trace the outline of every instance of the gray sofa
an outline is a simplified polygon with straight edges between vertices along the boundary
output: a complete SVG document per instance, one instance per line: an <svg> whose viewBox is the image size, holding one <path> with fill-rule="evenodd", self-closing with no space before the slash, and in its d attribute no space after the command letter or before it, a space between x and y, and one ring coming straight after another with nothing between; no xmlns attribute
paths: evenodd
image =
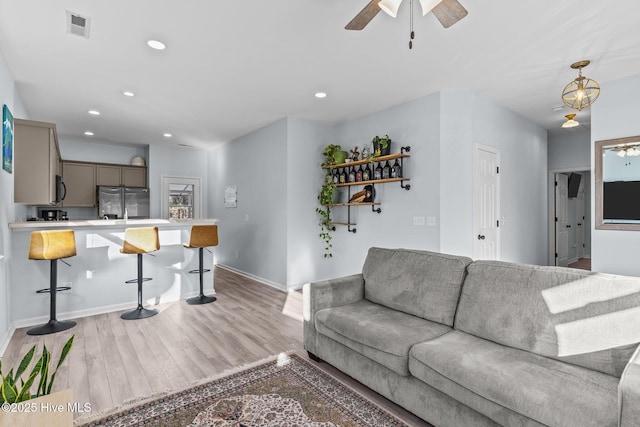
<svg viewBox="0 0 640 427"><path fill-rule="evenodd" d="M566 268L534 266L494 261L473 261L469 258L422 251L370 248L361 274L308 284L304 289L304 345L310 356L327 362L394 402L436 426L564 426L571 427L640 426L640 356L637 349L640 338L640 279L600 274Z"/></svg>

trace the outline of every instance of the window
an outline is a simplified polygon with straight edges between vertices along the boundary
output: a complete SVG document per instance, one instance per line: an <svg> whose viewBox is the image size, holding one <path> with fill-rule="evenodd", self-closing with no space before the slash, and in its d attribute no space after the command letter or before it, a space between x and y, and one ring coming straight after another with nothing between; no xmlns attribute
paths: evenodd
<svg viewBox="0 0 640 427"><path fill-rule="evenodd" d="M162 199L162 214L163 218L176 219L192 219L201 217L201 178L171 177L162 177L163 186Z"/></svg>

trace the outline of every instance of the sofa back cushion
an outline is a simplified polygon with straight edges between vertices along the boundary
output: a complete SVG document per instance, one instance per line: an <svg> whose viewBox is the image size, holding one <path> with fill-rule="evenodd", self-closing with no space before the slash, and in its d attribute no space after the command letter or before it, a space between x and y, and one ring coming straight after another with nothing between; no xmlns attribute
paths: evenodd
<svg viewBox="0 0 640 427"><path fill-rule="evenodd" d="M640 340L640 279L565 268L525 265L494 261L476 261L470 265L462 290L455 321L455 328L482 338L505 345L588 368L619 377Z"/></svg>
<svg viewBox="0 0 640 427"><path fill-rule="evenodd" d="M363 269L363 275L365 282L365 299L378 304L432 321L452 326L457 303L467 267L472 260L466 257L448 255L425 251L394 249L370 248Z"/></svg>

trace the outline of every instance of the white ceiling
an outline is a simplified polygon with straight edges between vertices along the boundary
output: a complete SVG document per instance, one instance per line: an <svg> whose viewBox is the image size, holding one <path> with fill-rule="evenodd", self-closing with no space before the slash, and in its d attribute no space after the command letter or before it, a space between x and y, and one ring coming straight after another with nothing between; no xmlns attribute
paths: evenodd
<svg viewBox="0 0 640 427"><path fill-rule="evenodd" d="M416 37L413 50L408 50L409 0L402 4L396 20L381 12L363 31L347 31L342 28L369 0L191 0L180 2L164 0L0 0L0 49L17 83L17 88L32 119L56 122L60 137L91 140L82 133L92 129L95 140L140 144L181 144L207 148L235 138L287 115L328 123L342 122L442 90L473 90L557 133L567 111L554 112L551 108L561 105L560 90L578 74L568 66L578 60L589 59L593 62L583 73L601 83L640 73L640 1L605 2L601 0L460 0L470 14L451 28L443 29L432 13L422 18L417 0L414 4ZM65 32L67 10L92 18L89 40ZM145 43L152 37L166 42L166 51L152 51ZM582 111L576 118L588 127L589 111ZM327 99L315 99L316 91L328 92ZM123 89L137 93L133 99L122 96ZM86 113L91 108L103 113L97 118ZM175 135L171 140L161 137L165 131Z"/></svg>

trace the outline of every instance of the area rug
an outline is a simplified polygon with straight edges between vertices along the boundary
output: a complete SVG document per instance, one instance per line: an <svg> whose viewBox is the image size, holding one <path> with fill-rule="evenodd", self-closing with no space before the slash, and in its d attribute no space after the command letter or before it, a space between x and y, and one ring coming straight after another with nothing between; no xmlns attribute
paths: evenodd
<svg viewBox="0 0 640 427"><path fill-rule="evenodd" d="M202 426L233 427L271 426L276 427L351 427L359 426L374 427L406 425L389 413L294 353L282 353L277 358L220 378L134 405L90 421L76 423L87 427L110 426L197 427Z"/></svg>

